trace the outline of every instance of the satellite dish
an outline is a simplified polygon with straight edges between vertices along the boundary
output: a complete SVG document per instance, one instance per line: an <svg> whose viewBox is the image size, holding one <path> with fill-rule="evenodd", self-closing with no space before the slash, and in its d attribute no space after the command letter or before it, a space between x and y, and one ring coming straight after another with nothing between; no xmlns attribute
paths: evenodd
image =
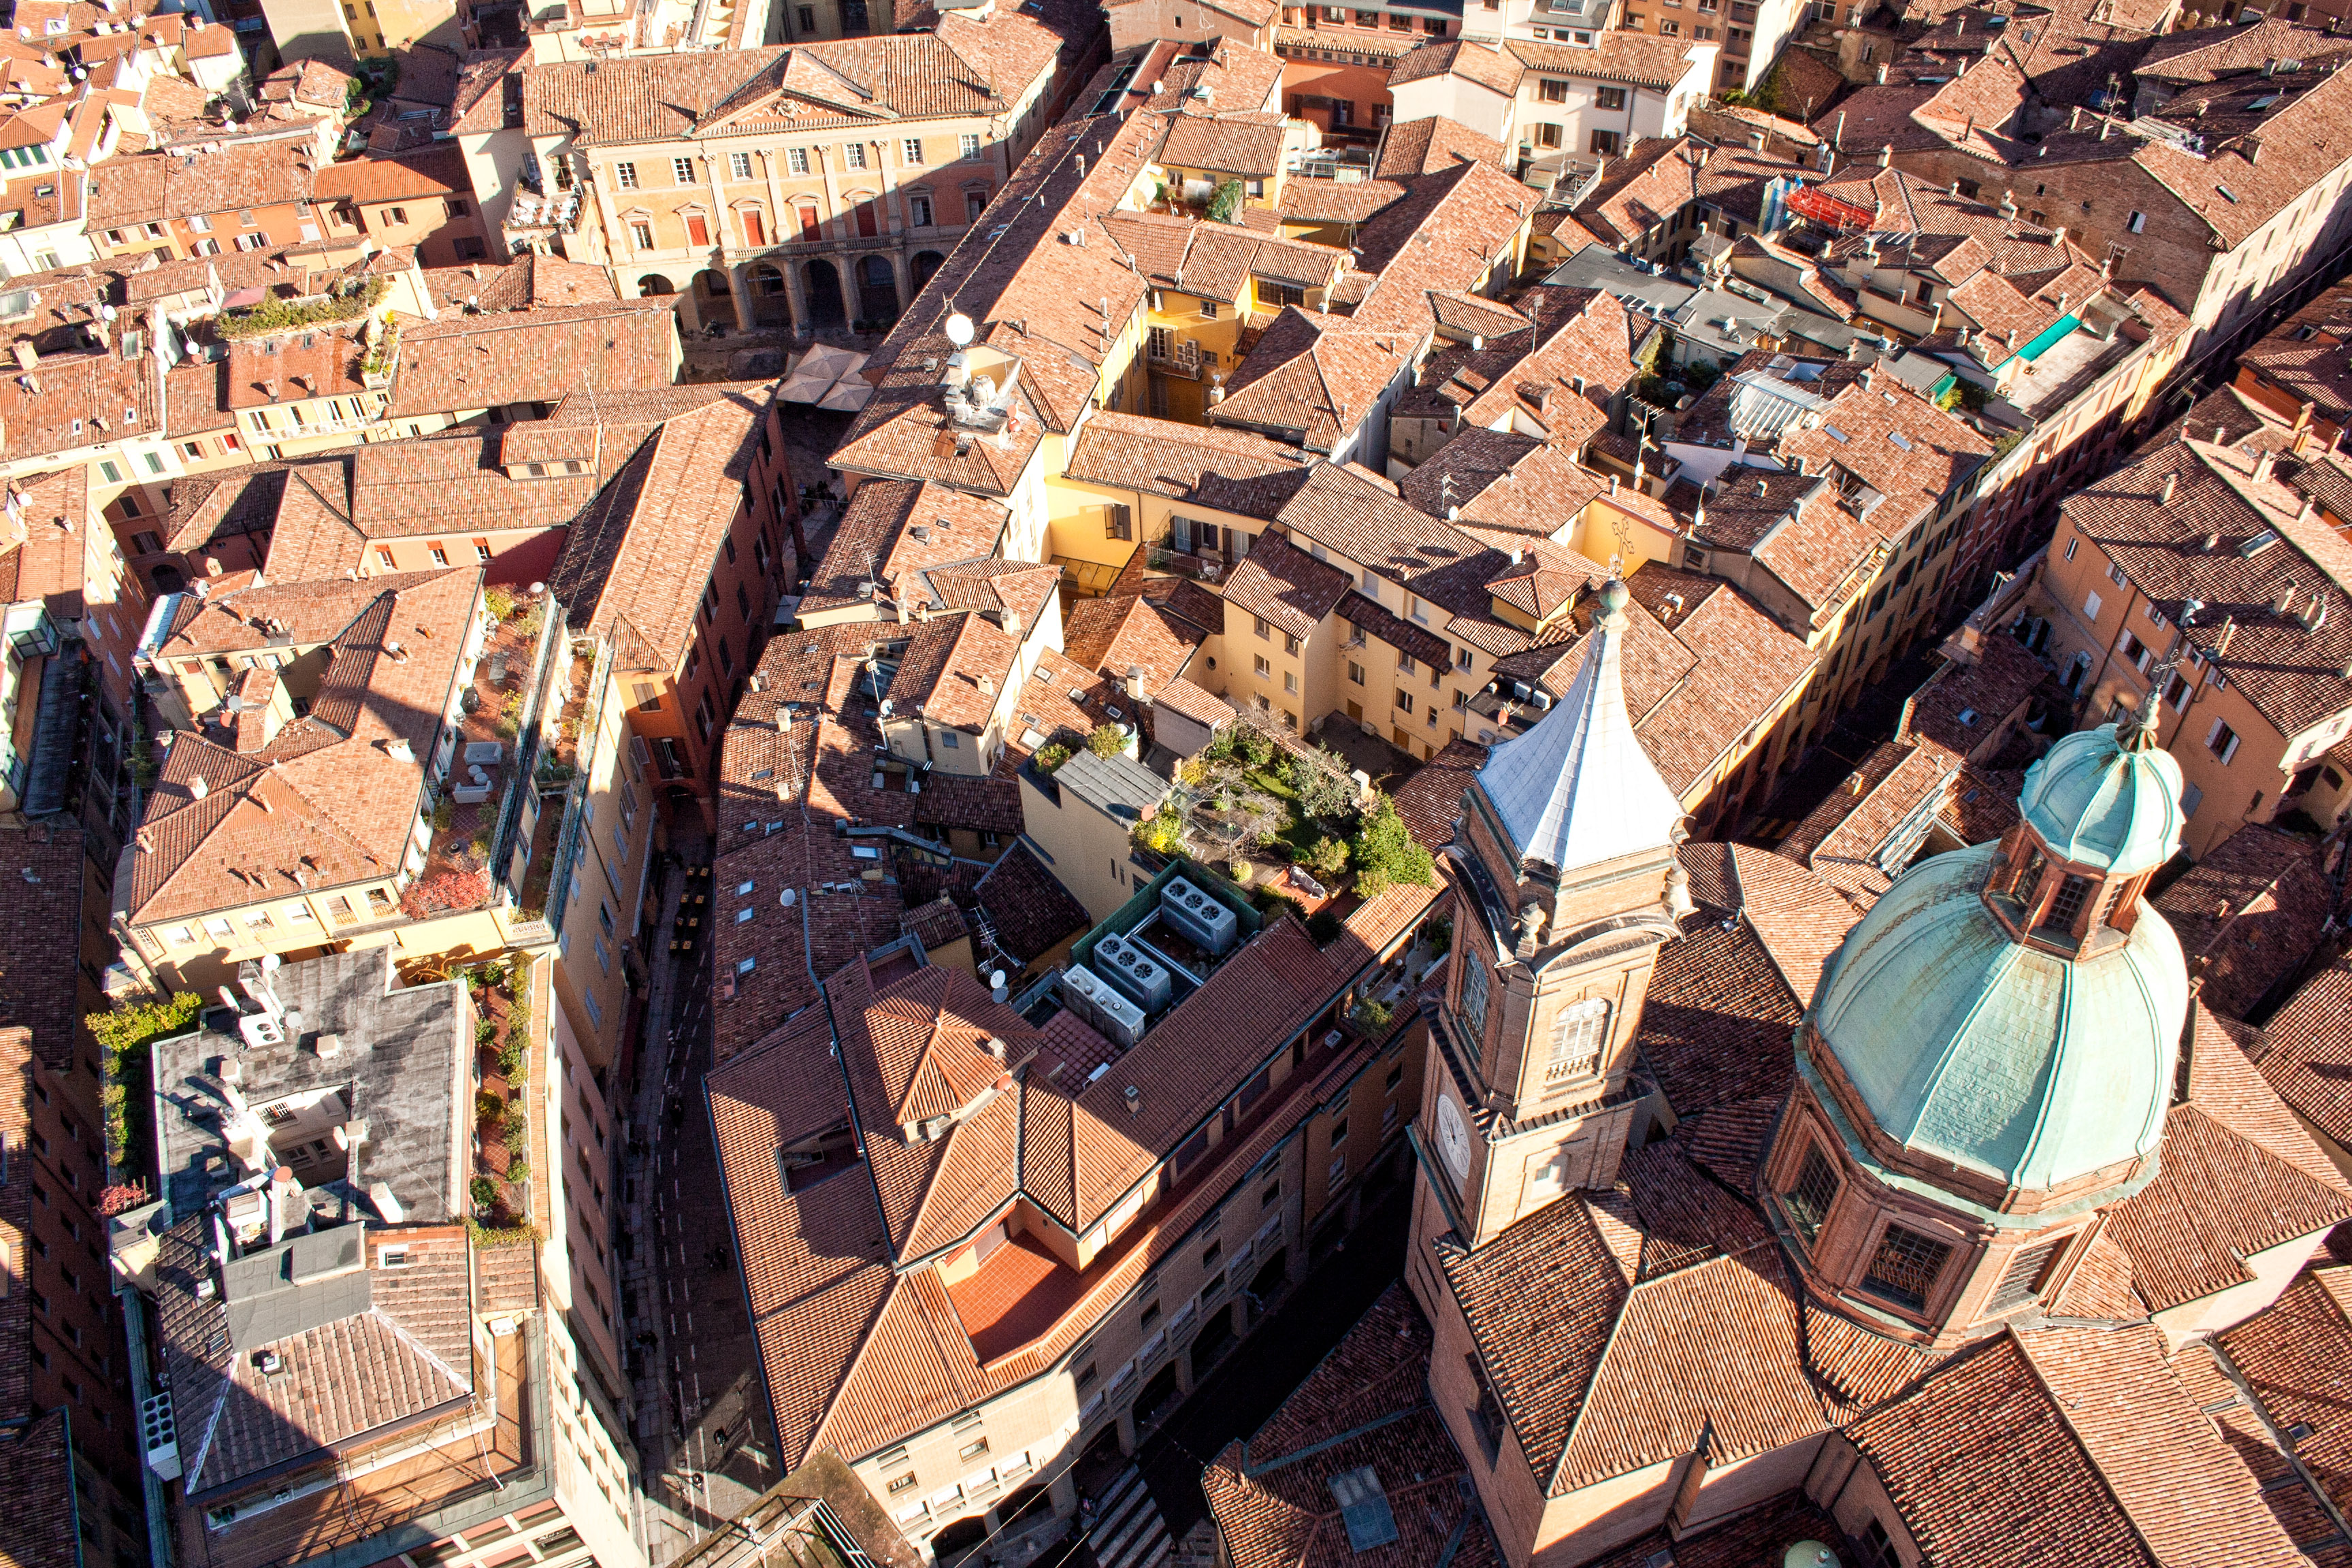
<svg viewBox="0 0 2352 1568"><path fill-rule="evenodd" d="M959 348L968 346L974 341L975 330L971 320L960 312L955 312L949 317L944 326L944 331L950 341Z"/></svg>
<svg viewBox="0 0 2352 1568"><path fill-rule="evenodd" d="M782 907L788 909L793 907L796 901L796 894L793 889L787 887L780 891L779 901Z"/></svg>
<svg viewBox="0 0 2352 1568"><path fill-rule="evenodd" d="M1006 973L1000 969L992 972L991 978L991 984L992 987L1003 987L1006 985L1007 982Z"/></svg>

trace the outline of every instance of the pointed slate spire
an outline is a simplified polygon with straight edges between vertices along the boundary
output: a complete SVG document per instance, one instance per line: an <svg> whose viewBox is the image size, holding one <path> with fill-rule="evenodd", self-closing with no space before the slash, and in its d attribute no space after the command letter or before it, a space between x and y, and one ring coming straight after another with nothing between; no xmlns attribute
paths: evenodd
<svg viewBox="0 0 2352 1568"><path fill-rule="evenodd" d="M1586 659L1564 699L1528 733L1495 748L1477 782L1503 823L1520 858L1566 871L1669 845L1685 814L1682 804L1657 771L1635 734L1622 693L1621 666L1631 591L1614 578L1602 586Z"/></svg>

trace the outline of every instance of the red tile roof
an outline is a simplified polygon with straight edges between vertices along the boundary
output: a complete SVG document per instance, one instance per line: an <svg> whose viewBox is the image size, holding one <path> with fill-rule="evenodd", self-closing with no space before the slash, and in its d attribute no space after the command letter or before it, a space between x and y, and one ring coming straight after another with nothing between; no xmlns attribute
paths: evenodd
<svg viewBox="0 0 2352 1568"><path fill-rule="evenodd" d="M469 615L478 613L481 574L457 570L370 579L359 584L282 585L214 595L215 605L231 603L246 614L299 614L306 587L342 590L314 596L331 610L317 628L297 636L331 649L326 678L306 717L290 721L258 752L240 755L193 732L179 735L147 800L126 879L115 896L135 924L183 920L263 900L393 878L405 855L443 717L455 701L454 684ZM257 647L266 635L247 624L250 644ZM339 628L331 624L352 606L356 614Z"/></svg>
<svg viewBox="0 0 2352 1568"><path fill-rule="evenodd" d="M2205 858L2157 897L2153 903L2175 932L2194 973L2200 975L2200 1001L2233 1017L2244 1018L2302 966L2320 938L2334 906L2334 891L2319 870L2314 845L2265 825L2247 824L2208 850Z"/></svg>

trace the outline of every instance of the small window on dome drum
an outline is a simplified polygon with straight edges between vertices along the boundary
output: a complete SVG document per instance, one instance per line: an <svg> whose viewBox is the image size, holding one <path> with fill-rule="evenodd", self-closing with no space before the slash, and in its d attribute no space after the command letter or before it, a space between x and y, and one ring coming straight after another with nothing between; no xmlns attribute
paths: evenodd
<svg viewBox="0 0 2352 1568"><path fill-rule="evenodd" d="M2016 1253L1983 1310L1987 1315L1998 1314L2026 1303L2040 1292L2054 1258L2071 1238L2061 1236Z"/></svg>
<svg viewBox="0 0 2352 1568"><path fill-rule="evenodd" d="M2044 925L2070 931L2091 894L2094 886L2091 879L2071 874L2064 877L2053 899Z"/></svg>
<svg viewBox="0 0 2352 1568"><path fill-rule="evenodd" d="M1904 1227L1887 1225L1861 1288L1867 1293L1912 1312L1923 1312L1952 1250L1948 1245Z"/></svg>
<svg viewBox="0 0 2352 1568"><path fill-rule="evenodd" d="M1834 1169L1817 1146L1808 1148L1795 1185L1783 1194L1783 1206L1808 1244L1814 1240L1826 1220L1840 1186Z"/></svg>

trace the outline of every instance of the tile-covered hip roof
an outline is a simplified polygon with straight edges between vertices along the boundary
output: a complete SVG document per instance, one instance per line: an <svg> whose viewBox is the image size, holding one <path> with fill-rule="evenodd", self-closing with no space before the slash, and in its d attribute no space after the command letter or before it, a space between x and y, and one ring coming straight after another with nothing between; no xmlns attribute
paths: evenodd
<svg viewBox="0 0 2352 1568"><path fill-rule="evenodd" d="M1272 532L1260 534L1246 557L1233 569L1224 586L1223 596L1227 605L1276 626L1295 637L1307 638L1353 589L1347 573L1318 560Z"/></svg>
<svg viewBox="0 0 2352 1568"><path fill-rule="evenodd" d="M696 609L720 562L721 542L748 502L744 489L774 390L765 384L748 389L723 389L704 405L665 420L646 437L623 467L575 521L549 582L573 626L606 633L625 623L639 640L638 649L674 669L681 664L696 633Z"/></svg>
<svg viewBox="0 0 2352 1568"><path fill-rule="evenodd" d="M660 299L572 305L553 305L488 314L445 313L437 321L404 321L401 325L397 364L386 419L533 402L556 404L581 386L632 390L671 385L679 354L674 310Z"/></svg>
<svg viewBox="0 0 2352 1568"><path fill-rule="evenodd" d="M354 618L330 637L327 673L307 715L286 724L262 752L240 755L194 733L183 734L170 751L134 839L129 876L117 889L116 901L135 924L185 918L313 890L392 879L401 867L425 788L425 771L451 704L457 662L480 592L480 573L454 570L334 584L362 595Z"/></svg>
<svg viewBox="0 0 2352 1568"><path fill-rule="evenodd" d="M2182 437L2063 499L2065 521L2108 555L2137 590L2165 606L2169 616L2187 597L2236 609L2192 626L2187 636L2207 660L2214 661L2263 718L2290 738L2352 707L2352 683L2343 673L2352 663L2352 552L2318 518L2304 519L2305 498L2288 483L2301 466L2294 458L2252 456L2240 448ZM2294 602L2282 610L2280 600L2291 588ZM2305 624L2317 606L2317 625Z"/></svg>
<svg viewBox="0 0 2352 1568"><path fill-rule="evenodd" d="M1312 459L1296 447L1242 431L1183 425L1101 408L1088 416L1069 449L1063 477L1116 489L1151 493L1175 500L1200 500L1230 510L1229 501L1244 492L1261 497L1265 510L1250 514L1269 517L1304 478Z"/></svg>

